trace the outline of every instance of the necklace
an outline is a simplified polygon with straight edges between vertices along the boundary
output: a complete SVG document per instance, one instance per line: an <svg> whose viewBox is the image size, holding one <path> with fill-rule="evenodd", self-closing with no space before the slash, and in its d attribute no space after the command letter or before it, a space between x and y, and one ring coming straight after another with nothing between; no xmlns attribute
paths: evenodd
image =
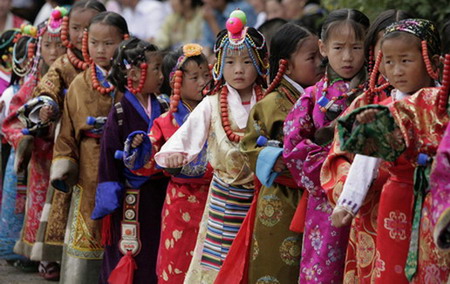
<svg viewBox="0 0 450 284"><path fill-rule="evenodd" d="M103 94L106 94L111 92L116 88L112 85L109 87L103 87L98 80L96 72L96 68L95 64L91 64L91 78L93 87L98 91Z"/></svg>
<svg viewBox="0 0 450 284"><path fill-rule="evenodd" d="M231 124L229 120L228 103L228 90L227 86L223 86L221 91L220 98L220 113L221 117L222 125L227 136L230 141L237 143L239 143L242 137L232 131L231 126ZM256 85L255 87L256 97L260 99L262 98L262 90L260 86Z"/></svg>
<svg viewBox="0 0 450 284"><path fill-rule="evenodd" d="M71 48L67 48L67 55L70 62L74 67L78 69L85 70L88 68L89 64L77 58L77 57L74 53Z"/></svg>

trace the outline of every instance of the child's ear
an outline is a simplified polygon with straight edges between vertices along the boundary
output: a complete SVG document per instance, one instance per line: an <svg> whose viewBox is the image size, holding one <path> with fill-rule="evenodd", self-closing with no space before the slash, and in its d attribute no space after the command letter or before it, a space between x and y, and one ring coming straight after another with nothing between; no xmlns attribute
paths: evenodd
<svg viewBox="0 0 450 284"><path fill-rule="evenodd" d="M134 66L132 66L127 72L127 78L130 78L133 82L134 80L134 82L139 80L140 74L140 69L138 72L138 69Z"/></svg>
<svg viewBox="0 0 450 284"><path fill-rule="evenodd" d="M324 58L327 57L327 52L325 44L320 38L318 41L319 49L320 53Z"/></svg>
<svg viewBox="0 0 450 284"><path fill-rule="evenodd" d="M433 55L430 60L431 62L432 67L435 72L441 65L440 56L436 54L437 55Z"/></svg>
<svg viewBox="0 0 450 284"><path fill-rule="evenodd" d="M289 76L290 75L292 74L292 71L294 67L292 62L293 61L288 59L286 60L287 62L285 74Z"/></svg>

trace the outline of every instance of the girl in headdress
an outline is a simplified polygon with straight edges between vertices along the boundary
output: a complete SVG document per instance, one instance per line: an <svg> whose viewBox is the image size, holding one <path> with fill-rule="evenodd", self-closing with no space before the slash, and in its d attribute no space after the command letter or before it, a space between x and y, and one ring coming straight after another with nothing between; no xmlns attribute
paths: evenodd
<svg viewBox="0 0 450 284"><path fill-rule="evenodd" d="M61 278L61 283L92 283L98 281L103 251L103 247L101 243L101 223L90 218L94 206L98 175L98 165L100 153L100 140L102 136L105 119L113 105L121 99L121 95L107 79L115 50L128 34L127 24L124 18L114 12L102 12L91 19L88 30L84 32L82 52L86 61L92 60L90 67L75 77L70 86L64 101L64 109L61 122L61 131L55 142L53 158L50 174L50 180L53 187L64 192L72 192L68 221L68 230L62 259Z"/></svg>
<svg viewBox="0 0 450 284"><path fill-rule="evenodd" d="M427 194L430 161L434 155L449 119L446 109L448 97L448 88L435 88L438 75L437 67L440 46L438 33L434 24L427 20L415 19L405 19L388 27L381 43L381 49L374 68L375 73L381 60L383 60L386 75L397 91L392 95L405 97L386 106L368 106L357 109L340 121L338 126L343 150L379 157L394 164L389 170L390 181L383 189L379 205L377 247L377 273L372 277L376 280L387 275L395 276L398 281L418 283L439 283L447 281L449 273L448 268L449 255L438 251L432 239L430 207L433 202L431 194Z"/></svg>
<svg viewBox="0 0 450 284"><path fill-rule="evenodd" d="M264 77L268 70L266 45L263 36L253 28L246 27L245 13L235 10L228 21L228 30L223 30L219 33L215 46L215 50L217 61L213 69L215 85L211 95L205 97L185 122L164 145L155 157L156 163L165 168L180 168L196 159L207 141L209 162L214 170L214 176L211 184L206 207L203 216L192 261L185 280L186 283L213 283L249 208L254 194L253 173L244 154L239 151L239 143L247 126L247 120L251 107L263 96Z"/></svg>

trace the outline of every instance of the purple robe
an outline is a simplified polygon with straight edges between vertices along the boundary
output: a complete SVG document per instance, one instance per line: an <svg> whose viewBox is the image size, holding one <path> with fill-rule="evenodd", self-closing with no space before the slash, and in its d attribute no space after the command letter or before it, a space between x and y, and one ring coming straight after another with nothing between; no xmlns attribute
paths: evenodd
<svg viewBox="0 0 450 284"><path fill-rule="evenodd" d="M147 132L153 122L164 110L156 97L152 96L151 103L152 118L149 118L142 106L132 94L127 92L120 103L124 113L118 115L116 106L112 108L108 117L102 138L99 168L99 184L97 188L97 195L101 186L116 188L124 194L126 189L131 188L140 190L138 215L140 226L141 249L139 254L134 257L137 265L134 275L134 283L157 283L156 264L159 245L161 225L161 213L166 193L168 179L160 172L150 177L139 177L134 175L124 166L123 161L114 158L115 151L123 149L125 140L130 133L139 130ZM104 255L99 283L108 283L108 278L122 257L118 244L121 238L121 223L123 216L123 210L122 206L111 214L111 234L112 244L105 247ZM117 125L119 121L123 122L122 126Z"/></svg>
<svg viewBox="0 0 450 284"><path fill-rule="evenodd" d="M287 166L298 185L306 189L309 193L305 223L304 236L300 268L299 283L341 283L343 278L345 255L349 234L349 227L337 228L331 225L331 218L332 208L328 201L326 194L320 183L320 173L322 165L329 152L331 144L322 145L316 144L316 132L320 129L329 125L334 116L329 117L321 111L317 102L322 98L325 80L321 79L315 86L307 88L287 117L284 124L284 150L283 155ZM341 80L330 85L325 96L329 99L340 96L348 91L348 84ZM348 106L345 98L334 103L342 112ZM330 134L334 130L330 129Z"/></svg>
<svg viewBox="0 0 450 284"><path fill-rule="evenodd" d="M450 249L450 234L449 230L450 226L450 124L449 124L439 146L430 178L430 188L433 202L431 209L432 222L435 227L434 228L433 236L437 246L442 249Z"/></svg>

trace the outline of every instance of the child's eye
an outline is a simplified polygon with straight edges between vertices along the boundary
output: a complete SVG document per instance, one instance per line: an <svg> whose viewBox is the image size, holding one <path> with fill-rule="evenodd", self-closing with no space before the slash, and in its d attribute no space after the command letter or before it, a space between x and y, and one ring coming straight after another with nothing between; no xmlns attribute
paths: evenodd
<svg viewBox="0 0 450 284"><path fill-rule="evenodd" d="M72 27L72 29L76 31L80 29L77 27Z"/></svg>
<svg viewBox="0 0 450 284"><path fill-rule="evenodd" d="M357 50L361 50L362 48L362 46L354 46L353 50L354 49Z"/></svg>
<svg viewBox="0 0 450 284"><path fill-rule="evenodd" d="M225 64L233 64L233 61L225 61Z"/></svg>
<svg viewBox="0 0 450 284"><path fill-rule="evenodd" d="M339 46L337 46L332 49L338 50L343 49Z"/></svg>
<svg viewBox="0 0 450 284"><path fill-rule="evenodd" d="M251 60L247 60L243 62L246 64L250 64L253 62Z"/></svg>

